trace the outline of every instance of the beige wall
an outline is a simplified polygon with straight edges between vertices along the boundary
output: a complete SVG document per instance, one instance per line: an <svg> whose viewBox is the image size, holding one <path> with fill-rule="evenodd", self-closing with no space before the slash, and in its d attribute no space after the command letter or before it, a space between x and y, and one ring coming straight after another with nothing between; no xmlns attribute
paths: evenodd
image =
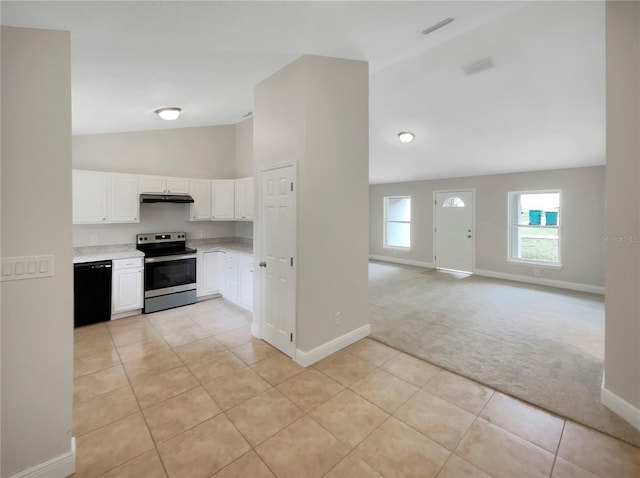
<svg viewBox="0 0 640 478"><path fill-rule="evenodd" d="M606 226L606 263L605 280L606 284L605 351L605 389L634 407L637 415L640 410L640 244L640 68L640 5L636 2L608 2L606 6L607 129Z"/></svg>
<svg viewBox="0 0 640 478"><path fill-rule="evenodd" d="M103 171L199 178L232 179L236 178L235 165L235 154L236 142L234 125L189 128L75 136L73 138L73 168Z"/></svg>
<svg viewBox="0 0 640 478"><path fill-rule="evenodd" d="M235 152L235 173L237 178L247 177L253 175L253 116L235 125L235 135L236 139Z"/></svg>
<svg viewBox="0 0 640 478"><path fill-rule="evenodd" d="M71 448L73 369L73 296L71 208L71 122L70 35L65 32L2 27L1 48L2 73L1 220L1 253L3 257L48 254L55 255L55 275L49 278L4 282L1 286L2 301L1 372L2 394L2 445L1 476L6 477L69 452Z"/></svg>
<svg viewBox="0 0 640 478"><path fill-rule="evenodd" d="M368 323L368 150L368 63L305 55L255 87L254 146L256 177L264 166L285 161L297 161L297 349L309 351ZM342 325L334 326L334 312L342 312ZM260 220L257 216L255 225L258 231ZM259 243L255 254L260 257Z"/></svg>
<svg viewBox="0 0 640 478"><path fill-rule="evenodd" d="M475 269L534 277L534 267L513 264L507 262L508 240L508 191L546 189L561 189L561 246L562 270L539 268L540 278L583 284L600 287L604 285L604 263L602 237L604 230L604 191L605 177L604 166L572 169L471 177L402 183L371 185L370 190L370 254L429 263L433 263L433 191L475 188ZM410 251L383 248L383 196L408 195L412 196L412 247Z"/></svg>

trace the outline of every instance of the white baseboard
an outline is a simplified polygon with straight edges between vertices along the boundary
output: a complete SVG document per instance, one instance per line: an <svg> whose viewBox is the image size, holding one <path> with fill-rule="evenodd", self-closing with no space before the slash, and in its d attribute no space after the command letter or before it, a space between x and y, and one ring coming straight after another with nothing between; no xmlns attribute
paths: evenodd
<svg viewBox="0 0 640 478"><path fill-rule="evenodd" d="M259 339L262 339L261 330L261 328L257 322L254 317L254 319L251 325L251 334L255 337Z"/></svg>
<svg viewBox="0 0 640 478"><path fill-rule="evenodd" d="M371 330L370 324L366 325L354 330L321 345L307 352L297 349L295 355L295 360L300 366L307 367L320 360L348 346L369 335Z"/></svg>
<svg viewBox="0 0 640 478"><path fill-rule="evenodd" d="M638 430L640 430L640 409L634 406L607 389L603 386L601 390L601 401L603 405L618 415Z"/></svg>
<svg viewBox="0 0 640 478"><path fill-rule="evenodd" d="M536 277L532 277L521 275L479 269L475 269L474 274L481 276L533 284L566 289L603 295L605 291L604 287L565 281Z"/></svg>
<svg viewBox="0 0 640 478"><path fill-rule="evenodd" d="M115 320L132 316L142 314L142 309L136 309L134 310L128 311L115 314L111 315L111 320Z"/></svg>
<svg viewBox="0 0 640 478"><path fill-rule="evenodd" d="M430 262L419 261L392 257L377 255L369 255L369 259L374 260L395 263L406 265L410 265L415 266L429 268L434 268L434 264Z"/></svg>
<svg viewBox="0 0 640 478"><path fill-rule="evenodd" d="M71 438L71 450L66 453L35 466L29 468L11 476L10 478L62 478L67 477L74 473L76 469L76 444L75 437Z"/></svg>

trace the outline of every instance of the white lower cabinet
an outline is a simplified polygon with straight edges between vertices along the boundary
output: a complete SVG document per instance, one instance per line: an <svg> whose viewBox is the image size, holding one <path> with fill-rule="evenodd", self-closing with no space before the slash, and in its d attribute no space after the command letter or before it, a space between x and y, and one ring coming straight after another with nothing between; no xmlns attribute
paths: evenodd
<svg viewBox="0 0 640 478"><path fill-rule="evenodd" d="M142 309L143 305L143 258L118 259L113 261L112 284L112 308L111 312L112 316L133 310Z"/></svg>
<svg viewBox="0 0 640 478"><path fill-rule="evenodd" d="M225 257L226 255L224 251L212 251L208 252L203 252L198 259L197 284L197 296L201 297L214 294L224 293L225 279Z"/></svg>
<svg viewBox="0 0 640 478"><path fill-rule="evenodd" d="M197 284L197 297L203 297L215 294L221 294L230 301L242 307L251 311L253 306L253 256L249 254L220 250L199 253L198 259Z"/></svg>
<svg viewBox="0 0 640 478"><path fill-rule="evenodd" d="M253 256L242 254L239 257L239 263L238 274L239 278L238 283L238 303L245 308L252 311L253 303Z"/></svg>
<svg viewBox="0 0 640 478"><path fill-rule="evenodd" d="M252 255L240 253L232 253L228 252L226 260L226 289L224 297L242 307L251 311L253 306L253 259Z"/></svg>
<svg viewBox="0 0 640 478"><path fill-rule="evenodd" d="M234 302L238 302L238 254L234 252L228 252L226 255L225 284L226 284L224 297Z"/></svg>

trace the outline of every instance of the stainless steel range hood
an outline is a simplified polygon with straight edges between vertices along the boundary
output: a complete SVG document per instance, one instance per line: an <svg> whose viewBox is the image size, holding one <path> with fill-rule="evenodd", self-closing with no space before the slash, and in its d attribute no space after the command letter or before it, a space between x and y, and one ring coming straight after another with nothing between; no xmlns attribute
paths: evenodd
<svg viewBox="0 0 640 478"><path fill-rule="evenodd" d="M140 194L140 203L194 203L194 199L189 195L183 195L151 194Z"/></svg>

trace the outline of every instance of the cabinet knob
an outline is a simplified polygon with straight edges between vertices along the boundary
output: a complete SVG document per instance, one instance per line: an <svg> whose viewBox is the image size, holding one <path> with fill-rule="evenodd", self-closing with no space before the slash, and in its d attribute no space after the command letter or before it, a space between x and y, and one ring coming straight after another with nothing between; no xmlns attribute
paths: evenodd
<svg viewBox="0 0 640 478"><path fill-rule="evenodd" d="M259 266L262 267L266 268L267 265L265 261L263 261L259 263Z"/></svg>

